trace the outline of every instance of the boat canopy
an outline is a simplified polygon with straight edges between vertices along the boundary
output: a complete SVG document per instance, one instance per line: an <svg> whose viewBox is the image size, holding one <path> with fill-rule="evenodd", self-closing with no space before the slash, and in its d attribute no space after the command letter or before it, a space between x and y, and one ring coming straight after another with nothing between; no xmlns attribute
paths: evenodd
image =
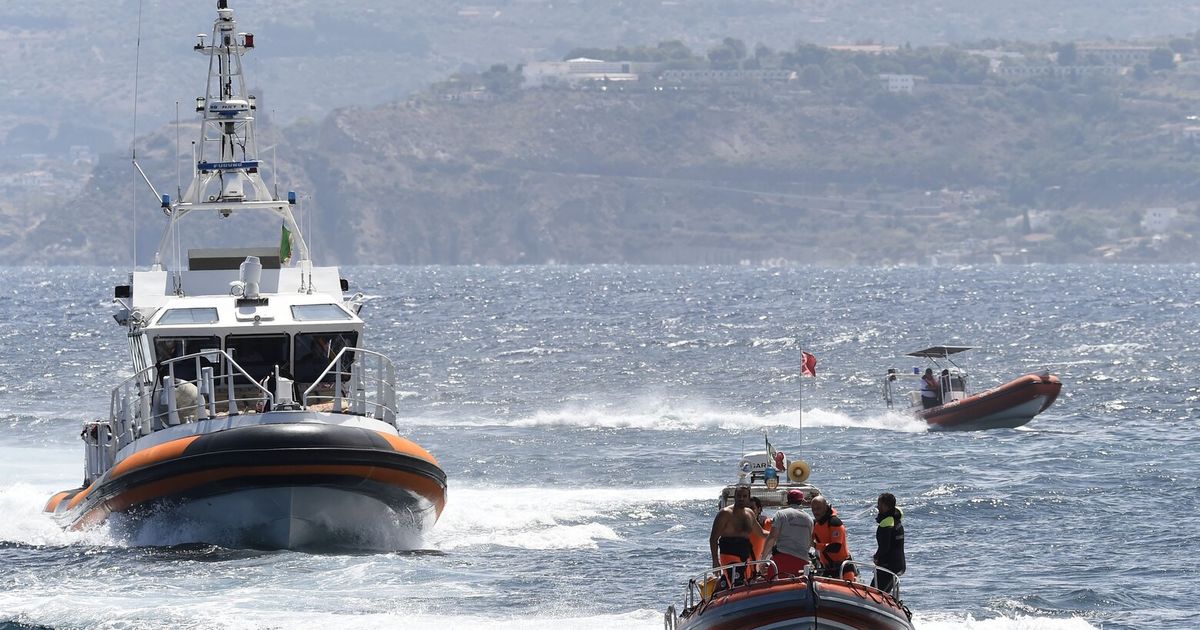
<svg viewBox="0 0 1200 630"><path fill-rule="evenodd" d="M910 353L906 356L929 358L941 358L966 351L975 348L967 346L935 346Z"/></svg>

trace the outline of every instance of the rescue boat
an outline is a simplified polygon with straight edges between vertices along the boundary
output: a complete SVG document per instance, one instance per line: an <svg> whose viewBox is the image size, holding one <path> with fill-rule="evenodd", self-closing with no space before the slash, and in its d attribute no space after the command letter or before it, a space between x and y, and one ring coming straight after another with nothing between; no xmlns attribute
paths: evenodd
<svg viewBox="0 0 1200 630"><path fill-rule="evenodd" d="M858 582L813 576L810 570L803 575L770 577L774 565L770 561L748 562L760 574L742 585L723 590L714 589L723 572L740 568L744 565L732 565L711 570L689 581L682 608L669 607L665 615L665 629L670 630L778 630L788 629L871 630L913 630L910 613L897 597L898 581L890 593ZM860 569L871 565L861 564Z"/></svg>
<svg viewBox="0 0 1200 630"><path fill-rule="evenodd" d="M669 606L664 617L665 630L768 630L799 629L913 630L910 612L900 600L900 577L884 568L869 563L846 560L837 574L845 574L848 566L861 576L865 570L889 574L893 577L891 589L883 591L858 581L816 576L810 563L800 575L782 575L773 561L752 560L744 563L729 564L708 570L689 580L680 603ZM784 507L789 490L802 490L809 501L822 492L807 481L811 470L803 460L789 461L784 453L773 450L768 441L767 451L748 454L739 462L738 482L722 489L717 505L722 508L730 503L736 488L750 486L751 496L761 499L764 507ZM729 580L736 573L752 575L748 580Z"/></svg>
<svg viewBox="0 0 1200 630"><path fill-rule="evenodd" d="M1026 424L1053 404L1061 391L1062 383L1056 376L1044 371L1023 375L997 387L975 393L969 392L967 372L951 360L951 356L973 348L963 346L935 346L906 355L928 359L938 384L939 404L926 409L923 404L921 392L915 388L920 386L921 372L920 367L913 367L911 373L903 373L890 368L885 377L883 388L885 401L889 409L894 408L906 399L909 411L927 422L931 429L946 430L969 430L1019 427Z"/></svg>
<svg viewBox="0 0 1200 630"><path fill-rule="evenodd" d="M206 96L196 101L202 122L192 182L178 201L154 191L168 220L151 269L131 273L129 283L115 287L116 321L125 328L134 374L112 389L109 416L84 425L85 473L82 486L55 494L44 508L65 528L82 529L110 521L135 536L148 521L178 525L197 541L266 549L378 550L406 545L436 521L446 502L446 475L432 454L404 436L397 414L396 368L389 358L364 346L363 294L348 297L348 284L336 267L314 267L304 235L293 214L297 195L279 199L262 180L254 135L255 98L246 92L241 58L254 48L253 34L239 32L227 0L219 0L210 42L202 34L193 48L210 59ZM182 260L183 218L205 214L222 226L226 216L255 213L266 216L272 239L280 237L273 219L283 222L281 245L262 248L187 249L186 269Z"/></svg>

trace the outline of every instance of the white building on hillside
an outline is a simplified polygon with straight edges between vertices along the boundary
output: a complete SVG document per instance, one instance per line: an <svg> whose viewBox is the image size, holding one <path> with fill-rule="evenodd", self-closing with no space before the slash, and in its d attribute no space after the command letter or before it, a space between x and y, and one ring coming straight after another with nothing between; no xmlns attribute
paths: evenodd
<svg viewBox="0 0 1200 630"><path fill-rule="evenodd" d="M916 75L904 74L880 74L879 77L883 86L888 92L895 93L903 93L912 94L916 79Z"/></svg>
<svg viewBox="0 0 1200 630"><path fill-rule="evenodd" d="M1141 222L1141 226L1146 233L1153 234L1160 234L1168 232L1179 215L1177 207L1158 207L1145 209Z"/></svg>
<svg viewBox="0 0 1200 630"><path fill-rule="evenodd" d="M585 58L577 58L559 62L531 62L524 65L522 71L524 78L523 87L539 87L547 83L562 82L573 84L591 81L636 81L641 73L654 72L660 64L647 62L608 61Z"/></svg>
<svg viewBox="0 0 1200 630"><path fill-rule="evenodd" d="M1155 47L1150 46L1143 46L1097 43L1079 43L1075 45L1077 59L1086 60L1090 57L1094 57L1106 65L1131 66L1141 63L1149 63L1150 56Z"/></svg>

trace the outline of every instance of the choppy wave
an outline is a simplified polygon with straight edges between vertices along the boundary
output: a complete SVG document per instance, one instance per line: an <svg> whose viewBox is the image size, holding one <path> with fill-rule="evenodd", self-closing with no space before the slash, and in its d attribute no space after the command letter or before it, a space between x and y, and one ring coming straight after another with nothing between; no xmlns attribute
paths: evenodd
<svg viewBox="0 0 1200 630"><path fill-rule="evenodd" d="M497 353L497 358L520 357L541 357L565 352L565 350L556 348L537 346L524 348L505 351Z"/></svg>
<svg viewBox="0 0 1200 630"><path fill-rule="evenodd" d="M473 426L478 427L499 426L519 428L554 427L585 429L633 429L663 431L673 431L693 429L717 429L729 431L752 430L767 428L824 428L837 427L914 433L927 431L927 424L914 416L898 412L887 412L857 416L837 411L818 409L762 414L736 410L723 410L697 406L651 403L619 409L603 406L569 405L556 410L540 411L525 417L488 417L450 418L433 416L406 418L401 421L407 425L428 426Z"/></svg>
<svg viewBox="0 0 1200 630"><path fill-rule="evenodd" d="M910 519L905 594L921 630L1060 630L1198 627L1190 596L1198 571L1188 563L1105 562L1144 515L1123 505L1136 496L1168 535L1139 539L1141 556L1166 559L1189 547L1190 516L1200 509L1186 482L1195 478L1198 324L1178 310L1200 293L1195 267L1110 267L794 270L771 274L741 268L358 268L345 274L379 300L365 311L372 347L395 359L409 434L440 458L452 485L444 516L423 541L430 553L357 555L277 553L241 554L137 546L169 544L170 535L124 542L98 530L82 534L61 531L41 510L50 494L80 481L79 421L108 414L108 391L128 370L124 342L94 290L125 278L124 272L27 269L6 276L23 300L3 300L4 337L32 351L8 353L0 402L0 626L249 628L298 627L661 628L661 613L696 567L704 566L716 488L735 473L737 446L761 445L764 428L777 446L802 451L817 470L816 483L841 506L855 555L871 553L874 497L894 491ZM882 412L877 377L905 351L939 342L980 346L965 358L975 385L989 385L1024 370L1050 365L1065 384L1052 410L1023 430L933 434L909 414ZM800 347L818 355L820 381L796 376ZM1113 527L1097 530L1079 516L1083 505L1098 506ZM1051 544L1027 544L1055 523ZM70 317L50 322L37 315L66 310Z"/></svg>
<svg viewBox="0 0 1200 630"><path fill-rule="evenodd" d="M478 487L458 488L452 484L448 492L452 497L435 528L425 539L437 548L445 550L488 545L525 549L595 549L602 540L620 540L613 526L634 514L643 519L653 517L676 504L712 500L720 491L720 487L708 486L664 488L599 488L582 486L574 488L510 487Z"/></svg>
<svg viewBox="0 0 1200 630"><path fill-rule="evenodd" d="M49 516L42 509L52 494L45 488L18 482L12 485L0 486L0 541L38 547L53 547L79 545L112 546L122 544L111 535L108 527L98 527L81 532L65 531Z"/></svg>
<svg viewBox="0 0 1200 630"><path fill-rule="evenodd" d="M450 615L415 612L399 603L385 611L367 611L357 614L318 611L279 610L269 602L256 602L242 594L240 604L260 604L256 607L231 605L226 597L189 594L187 608L171 609L158 602L139 605L130 597L108 599L108 607L89 605L90 600L82 594L31 602L37 610L22 616L22 622L54 627L119 627L134 630L169 627L212 628L239 630L270 628L370 630L381 628L402 628L408 630L467 628L483 630L631 630L658 629L662 627L662 612L644 609L606 614L583 615L564 610L558 615L520 616L489 616L467 613ZM0 606L9 611L4 598L0 595ZM119 605L122 610L117 614L109 607ZM301 608L312 608L311 603Z"/></svg>
<svg viewBox="0 0 1200 630"><path fill-rule="evenodd" d="M796 342L796 339L791 337L783 337L779 338L768 339L760 338L753 338L751 341L751 347L755 348L770 347L776 347L789 348L794 346Z"/></svg>
<svg viewBox="0 0 1200 630"><path fill-rule="evenodd" d="M1144 344L1130 342L1128 343L1088 344L1082 344L1075 346L1073 350L1074 354L1081 356L1089 356L1098 354L1103 355L1117 355L1127 357L1136 357L1148 347Z"/></svg>
<svg viewBox="0 0 1200 630"><path fill-rule="evenodd" d="M1086 620L1079 618L1058 619L1054 618L1020 616L977 619L970 615L940 614L924 614L916 613L913 619L913 624L917 630L1092 630L1097 628Z"/></svg>

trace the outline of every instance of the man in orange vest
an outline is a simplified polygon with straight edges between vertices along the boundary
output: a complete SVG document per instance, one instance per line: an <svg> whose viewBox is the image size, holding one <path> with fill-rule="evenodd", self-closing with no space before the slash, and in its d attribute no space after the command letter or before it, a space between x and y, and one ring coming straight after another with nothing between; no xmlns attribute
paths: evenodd
<svg viewBox="0 0 1200 630"><path fill-rule="evenodd" d="M851 560L845 527L834 508L830 505L825 497L818 495L812 499L811 508L814 519L813 534L813 546L816 550L821 567L819 575L853 581L858 577L851 563L842 568L842 563L847 560Z"/></svg>

